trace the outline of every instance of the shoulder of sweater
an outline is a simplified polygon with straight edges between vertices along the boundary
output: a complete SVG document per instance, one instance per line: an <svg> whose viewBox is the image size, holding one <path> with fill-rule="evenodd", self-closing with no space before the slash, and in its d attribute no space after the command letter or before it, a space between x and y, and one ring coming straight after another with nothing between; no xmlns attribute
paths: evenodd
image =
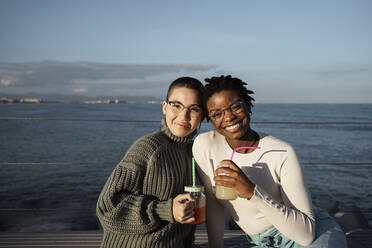
<svg viewBox="0 0 372 248"><path fill-rule="evenodd" d="M213 142L221 136L217 131L213 130L211 131L205 132L198 135L195 139L194 143L208 144L209 143Z"/></svg>
<svg viewBox="0 0 372 248"><path fill-rule="evenodd" d="M133 165L147 167L148 163L153 160L152 159L163 151L168 149L174 147L174 144L162 131L158 131L153 133L145 135L141 137L131 145L121 162L121 164L128 164L128 163Z"/></svg>
<svg viewBox="0 0 372 248"><path fill-rule="evenodd" d="M225 137L220 134L217 131L214 130L199 134L195 139L192 147L194 156L197 157L204 157L208 154L213 151L220 151L224 146L222 145L224 141Z"/></svg>
<svg viewBox="0 0 372 248"><path fill-rule="evenodd" d="M260 133L259 131L260 140L262 141L264 147L269 147L272 149L283 149L287 150L289 149L293 149L291 145L287 142L275 137L271 135L268 135L264 133Z"/></svg>
<svg viewBox="0 0 372 248"><path fill-rule="evenodd" d="M162 131L157 131L152 133L145 135L141 137L132 144L128 151L133 150L140 150L140 152L148 154L149 153L153 153L158 150L162 147L169 145L171 143L169 139Z"/></svg>

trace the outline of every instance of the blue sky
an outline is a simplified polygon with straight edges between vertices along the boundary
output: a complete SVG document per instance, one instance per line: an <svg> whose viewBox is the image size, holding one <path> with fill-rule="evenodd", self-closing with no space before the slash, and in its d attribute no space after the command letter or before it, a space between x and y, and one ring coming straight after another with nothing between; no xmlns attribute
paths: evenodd
<svg viewBox="0 0 372 248"><path fill-rule="evenodd" d="M249 88L255 91L256 102L345 103L372 102L372 1L315 0L269 1L264 0L204 1L145 1L43 0L0 0L0 94L29 92L98 95L151 95L162 98L169 83L177 77L187 75L200 79L223 74L230 74L247 82Z"/></svg>

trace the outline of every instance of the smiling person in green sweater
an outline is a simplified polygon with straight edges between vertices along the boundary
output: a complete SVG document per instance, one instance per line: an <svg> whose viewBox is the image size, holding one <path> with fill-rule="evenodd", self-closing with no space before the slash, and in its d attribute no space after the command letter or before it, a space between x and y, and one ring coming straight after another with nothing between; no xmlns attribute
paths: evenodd
<svg viewBox="0 0 372 248"><path fill-rule="evenodd" d="M193 247L195 225L187 224L194 221L193 200L189 193L184 193L184 185L192 185L192 154L191 150L193 137L196 133L196 130L203 118L202 101L203 85L196 79L188 77L182 77L174 81L169 87L166 101L163 102L162 108L164 116L161 130L144 136L137 140L130 148L109 177L98 199L96 211L100 222L104 230L104 234L101 247L128 247L174 248Z"/></svg>

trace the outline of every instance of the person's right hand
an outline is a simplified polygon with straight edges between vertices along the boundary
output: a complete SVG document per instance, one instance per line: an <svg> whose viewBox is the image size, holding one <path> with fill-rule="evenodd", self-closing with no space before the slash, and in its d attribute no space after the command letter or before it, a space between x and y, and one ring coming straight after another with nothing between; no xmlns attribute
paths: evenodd
<svg viewBox="0 0 372 248"><path fill-rule="evenodd" d="M194 203L194 201L190 193L186 193L184 194L180 194L176 197L173 200L173 208L172 206L173 215L174 219L178 222L184 224L190 223L194 221L195 221L194 213L193 209L194 209L193 201Z"/></svg>
<svg viewBox="0 0 372 248"><path fill-rule="evenodd" d="M255 185L233 161L229 160L222 160L218 168L215 172L216 176L214 178L216 185L219 185L235 189L239 196L244 198L251 199L254 194Z"/></svg>

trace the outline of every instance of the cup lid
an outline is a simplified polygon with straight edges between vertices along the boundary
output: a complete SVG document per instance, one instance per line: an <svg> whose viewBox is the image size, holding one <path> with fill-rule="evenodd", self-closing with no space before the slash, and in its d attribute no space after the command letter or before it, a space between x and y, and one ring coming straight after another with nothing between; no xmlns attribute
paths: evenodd
<svg viewBox="0 0 372 248"><path fill-rule="evenodd" d="M202 186L185 186L184 189L185 192L204 192L204 187Z"/></svg>

